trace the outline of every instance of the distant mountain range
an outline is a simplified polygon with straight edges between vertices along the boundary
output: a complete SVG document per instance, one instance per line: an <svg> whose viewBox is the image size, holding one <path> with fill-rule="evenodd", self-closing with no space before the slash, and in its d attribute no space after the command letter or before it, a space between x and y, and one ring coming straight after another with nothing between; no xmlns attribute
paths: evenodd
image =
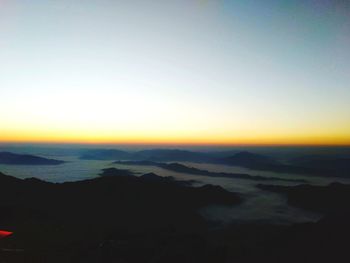
<svg viewBox="0 0 350 263"><path fill-rule="evenodd" d="M319 171L321 173L340 176L343 177L350 177L350 158L341 157L313 156L305 156L293 159L291 163L297 166L306 167L307 169L311 169Z"/></svg>
<svg viewBox="0 0 350 263"><path fill-rule="evenodd" d="M244 151L232 155L224 158L218 159L217 158L216 162L230 165L240 166L255 169L260 169L264 168L268 166L280 165L280 163L273 159L269 157Z"/></svg>
<svg viewBox="0 0 350 263"><path fill-rule="evenodd" d="M180 163L164 163L149 161L116 161L115 164L128 165L156 166L170 171L187 174L204 176L215 177L235 178L251 180L258 181L267 181L265 180L274 181L284 181L304 183L308 181L305 180L297 179L292 179L273 177L262 176L245 174L246 173L235 173L217 172L213 172L199 169L192 167L187 166ZM125 171L120 169L119 169L121 171Z"/></svg>
<svg viewBox="0 0 350 263"><path fill-rule="evenodd" d="M17 154L9 152L0 152L0 164L17 165L58 165L64 163L64 161L52 159L45 158L37 156L24 154Z"/></svg>
<svg viewBox="0 0 350 263"><path fill-rule="evenodd" d="M97 149L95 150L86 150L80 157L81 159L90 160L145 160L157 162L176 161L206 162L210 162L214 157L207 153L196 152L183 150L171 149L159 149L145 150L133 152L129 152L120 150L110 149Z"/></svg>
<svg viewBox="0 0 350 263"><path fill-rule="evenodd" d="M289 163L283 163L271 157L245 151L237 152L228 151L225 157L225 152L198 152L173 149L157 149L132 152L117 150L106 150L100 149L98 150L88 150L80 157L81 159L100 160L138 161L153 162L189 162L208 163L229 165L234 166L238 166L255 170L266 171L270 171L282 173L287 173L302 174L320 176L329 176L350 177L350 158L331 157L321 156L323 157L306 156L289 160Z"/></svg>
<svg viewBox="0 0 350 263"><path fill-rule="evenodd" d="M133 154L133 153L128 152L120 150L110 149L91 149L87 150L86 150L80 155L80 159L87 160L126 160L132 158Z"/></svg>

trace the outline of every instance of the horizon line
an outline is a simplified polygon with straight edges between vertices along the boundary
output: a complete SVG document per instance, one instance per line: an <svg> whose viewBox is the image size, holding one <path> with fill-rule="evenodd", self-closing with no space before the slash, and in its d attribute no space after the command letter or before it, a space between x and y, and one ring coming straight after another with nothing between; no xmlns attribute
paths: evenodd
<svg viewBox="0 0 350 263"><path fill-rule="evenodd" d="M126 142L93 142L85 141L87 142L77 141L66 141L68 142L60 141L1 141L0 139L0 144L7 144L28 145L32 144L39 145L77 145L104 146L102 145L111 146L167 146L171 147L175 146L186 147L350 147L350 143L214 143L201 143L195 142L191 143L185 142Z"/></svg>

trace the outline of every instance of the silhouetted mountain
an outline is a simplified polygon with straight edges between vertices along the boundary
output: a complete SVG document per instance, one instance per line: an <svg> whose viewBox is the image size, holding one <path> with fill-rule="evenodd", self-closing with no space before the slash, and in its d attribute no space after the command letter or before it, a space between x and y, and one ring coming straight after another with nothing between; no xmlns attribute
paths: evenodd
<svg viewBox="0 0 350 263"><path fill-rule="evenodd" d="M184 181L182 180L178 180L175 178L171 176L159 176L153 173L147 173L149 174L145 174L140 177L142 180L158 182L165 182L178 184L186 186L191 186L192 184L197 182L198 181L192 180L188 180Z"/></svg>
<svg viewBox="0 0 350 263"><path fill-rule="evenodd" d="M150 166L159 166L163 164L164 163L152 161L116 161L112 163L116 164L129 165L133 165Z"/></svg>
<svg viewBox="0 0 350 263"><path fill-rule="evenodd" d="M85 150L85 153L80 156L81 159L102 160L141 160L162 162L171 161L182 161L203 162L210 161L214 158L209 155L210 154L204 153L174 149L157 149L145 150L133 152L129 152L118 150L111 149L107 150L95 149L90 150Z"/></svg>
<svg viewBox="0 0 350 263"><path fill-rule="evenodd" d="M176 181L174 177L170 177L170 176L165 177L159 176L153 173L149 173L142 175L140 178L147 181L160 182L168 182L172 183Z"/></svg>
<svg viewBox="0 0 350 263"><path fill-rule="evenodd" d="M49 183L33 178L22 180L0 173L0 227L15 232L12 236L1 241L0 261L12 263L31 262L64 262L104 263L113 262L142 263L182 262L205 263L245 262L300 263L348 262L350 257L348 251L348 239L350 235L350 225L349 208L346 202L350 195L350 185L333 184L325 187L316 187L304 185L295 187L262 186L266 189L286 193L291 204L301 207L327 213L327 216L316 223L296 224L291 226L263 224L235 224L223 227L210 228L197 212L198 208L211 204L223 204L230 205L239 204L241 200L236 194L228 192L220 187L209 185L197 188L180 185L168 178L164 178L154 174L148 174L138 177L124 174L117 169L107 169L102 172L109 174L95 179L59 184Z"/></svg>
<svg viewBox="0 0 350 263"><path fill-rule="evenodd" d="M186 186L190 186L196 181L192 180L182 181L178 180L173 177L169 176L160 176L153 173L148 173L139 177L139 179L147 181L156 182L179 184ZM107 169L103 169L101 174L99 175L103 177L106 176L135 176L135 175L132 171L125 169L109 168L105 168Z"/></svg>
<svg viewBox="0 0 350 263"><path fill-rule="evenodd" d="M90 149L88 150L84 150L84 152L80 157L80 159L89 160L117 160L115 159L124 160L128 160L132 157L132 153L131 153L124 151L112 149Z"/></svg>
<svg viewBox="0 0 350 263"><path fill-rule="evenodd" d="M309 175L325 176L329 175L326 170L324 170L318 167L308 167L300 165L283 164L269 157L261 155L251 153L247 152L241 152L226 158L219 159L217 162L223 164L243 167L255 170L270 171L284 173L302 174Z"/></svg>
<svg viewBox="0 0 350 263"><path fill-rule="evenodd" d="M262 224L246 224L234 225L217 231L210 236L211 240L216 240L227 245L226 262L235 262L256 263L254 262L285 263L308 263L312 262L323 263L333 262L342 263L348 262L350 258L349 254L348 241L350 233L349 215L326 217L315 223L309 223L297 224L290 226Z"/></svg>
<svg viewBox="0 0 350 263"><path fill-rule="evenodd" d="M168 229L177 234L165 239L179 244L175 237L184 233L195 233L206 228L207 224L197 212L199 208L212 204L231 205L239 204L241 200L237 194L229 192L220 187L213 186L193 187L185 186L167 179L163 180L154 180L158 175L147 175L139 177L126 175L115 169L108 169L103 172L109 175L89 180L57 184L49 183L36 179L20 180L0 173L0 223L1 227L14 232L9 245L16 248L24 249L24 252L12 254L12 258L22 257L16 261L12 261L9 256L6 262L40 262L40 259L45 258L45 262L68 262L66 258L76 258L71 262L108 262L113 261L110 254L106 250L107 243L111 241L115 250L112 257L117 257L116 262L147 262L161 256L163 247L160 242L164 238L163 233L168 233ZM120 231L130 239L136 232L142 245L137 245L131 241L121 244L122 237ZM120 245L129 252L120 253ZM4 253L0 250L0 260L5 259L1 257ZM176 248L169 247L169 253ZM191 239L185 238L184 243ZM209 262L204 257L203 262Z"/></svg>
<svg viewBox="0 0 350 263"><path fill-rule="evenodd" d="M279 163L271 158L261 155L248 152L240 152L232 156L220 159L220 161L227 164L240 166L249 167L256 167L268 165L272 165L279 164Z"/></svg>
<svg viewBox="0 0 350 263"><path fill-rule="evenodd" d="M333 183L327 186L317 186L307 185L289 186L267 185L258 185L258 187L262 189L286 194L288 198L288 204L306 209L312 210L328 214L342 212L346 211L350 213L350 208L347 204L347 201L350 200L350 185L347 185L339 183Z"/></svg>
<svg viewBox="0 0 350 263"><path fill-rule="evenodd" d="M142 161L144 165L153 165L152 162L159 162L182 161L202 163L211 163L245 167L253 170L270 171L282 173L287 173L320 176L338 176L345 177L349 176L349 158L318 159L300 158L293 159L290 163L282 163L270 157L245 151L239 152L232 155L235 151L217 152L198 152L173 149L154 149L134 152L128 152L117 150L86 150L85 154L81 155L81 159L106 160L117 160L130 161L129 165L133 165L132 161ZM136 166L141 164L134 163Z"/></svg>
<svg viewBox="0 0 350 263"><path fill-rule="evenodd" d="M239 173L212 172L191 167L182 164L176 163L164 163L149 161L116 161L115 164L134 165L156 166L164 169L180 173L185 173L193 175L197 175L213 177L219 177L236 178L252 180L259 180L263 181L267 180L274 181L282 181L299 182L303 183L307 182L306 180L296 179L289 179L274 177L260 176L256 176L247 174Z"/></svg>
<svg viewBox="0 0 350 263"><path fill-rule="evenodd" d="M32 155L22 154L18 154L7 152L0 152L0 164L21 165L56 165L64 163L64 161L52 159L49 159Z"/></svg>
<svg viewBox="0 0 350 263"><path fill-rule="evenodd" d="M333 176L350 177L350 158L337 157L327 156L302 156L304 157L294 158L291 163L298 166L306 167L310 169L318 170L320 174L324 174L326 175Z"/></svg>
<svg viewBox="0 0 350 263"><path fill-rule="evenodd" d="M283 259L283 262L347 262L350 258L348 252L347 241L350 234L350 208L347 203L350 199L350 185L346 185L338 183L333 183L327 186L320 186L302 185L287 187L289 186L265 185L257 185L262 189L284 194L287 196L288 204L297 207L321 213L325 215L320 221L314 224L304 224L296 225L286 229L279 238L279 242L273 244L275 252L271 253L271 257L276 261ZM289 249L293 246L293 250Z"/></svg>
<svg viewBox="0 0 350 263"><path fill-rule="evenodd" d="M136 158L134 159L142 160L146 160L160 162L175 161L179 161L202 162L206 162L212 160L212 158L205 153L173 149L154 149L152 150L148 150L140 151L135 154Z"/></svg>
<svg viewBox="0 0 350 263"><path fill-rule="evenodd" d="M103 169L101 174L99 175L102 176L134 176L134 173L132 171L125 169L109 168L105 168L107 169Z"/></svg>

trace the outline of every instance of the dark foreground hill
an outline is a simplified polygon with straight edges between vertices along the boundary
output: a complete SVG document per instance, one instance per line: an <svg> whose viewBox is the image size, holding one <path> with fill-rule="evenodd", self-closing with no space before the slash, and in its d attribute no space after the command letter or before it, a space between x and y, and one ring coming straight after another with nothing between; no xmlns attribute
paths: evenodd
<svg viewBox="0 0 350 263"><path fill-rule="evenodd" d="M350 200L350 185L343 184L339 183L333 183L327 186L317 186L307 185L289 186L267 185L261 184L257 186L262 189L280 193L286 194L289 204L295 206L305 209L311 210L327 214L327 215L339 213L350 213L350 206L346 205Z"/></svg>
<svg viewBox="0 0 350 263"><path fill-rule="evenodd" d="M182 238L184 242L189 242L190 247L194 244L201 244L201 239L197 240L195 233L202 232L208 225L198 213L198 209L210 204L231 205L239 204L241 200L235 193L227 192L221 187L209 185L201 187L190 187L186 184L176 183L171 178L165 179L154 174L149 174L139 177L134 176L126 170L119 170L111 168L104 171L101 177L95 179L69 183L55 184L41 181L35 178L23 180L0 174L0 225L2 229L6 229L15 233L3 246L7 249L24 249L24 251L0 251L0 257L6 258L6 262L162 262L162 249L169 249L170 254L173 248L161 242L181 242L176 238ZM209 257L216 253L214 246L201 256ZM110 250L115 249L118 253L109 256ZM40 261L43 257L47 261Z"/></svg>
<svg viewBox="0 0 350 263"><path fill-rule="evenodd" d="M209 185L197 188L188 186L188 183L174 181L174 178L160 177L154 174L147 174L136 178L130 171L111 168L103 171L101 178L76 182L57 184L49 183L35 179L20 180L0 173L0 227L5 230L14 231L14 235L0 241L0 262L20 262L101 263L144 263L180 262L191 263L230 263L265 262L279 263L340 262L349 262L348 241L350 234L350 221L348 205L350 186L334 185L323 187L310 187L280 188L265 186L265 189L288 193L298 192L297 202L298 206L324 212L326 216L318 222L287 226L249 223L229 226L209 225L198 213L198 209L209 204L230 205L240 204L241 200L236 194L228 192L219 187ZM311 202L306 199L311 196Z"/></svg>
<svg viewBox="0 0 350 263"><path fill-rule="evenodd" d="M0 164L19 165L56 165L64 163L64 161L52 159L45 158L32 155L22 154L18 154L7 152L0 152Z"/></svg>
<svg viewBox="0 0 350 263"><path fill-rule="evenodd" d="M275 249L269 252L269 257L273 262L349 262L350 260L348 241L350 234L350 207L348 204L350 200L350 185L337 183L333 183L327 186L321 186L301 185L295 186L257 185L262 189L285 194L288 200L288 204L304 209L319 212L325 215L318 223L298 224L290 227L282 231L278 234L278 239L269 244Z"/></svg>

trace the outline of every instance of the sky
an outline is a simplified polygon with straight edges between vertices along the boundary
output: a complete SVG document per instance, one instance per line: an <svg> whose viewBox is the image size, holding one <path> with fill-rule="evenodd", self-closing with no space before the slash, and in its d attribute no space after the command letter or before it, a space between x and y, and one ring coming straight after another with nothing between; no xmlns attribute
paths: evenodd
<svg viewBox="0 0 350 263"><path fill-rule="evenodd" d="M350 145L350 2L340 0L264 0L227 1L223 0L82 0L0 0L0 142L142 143L217 144L235 145L240 144L268 145L277 144Z"/></svg>

